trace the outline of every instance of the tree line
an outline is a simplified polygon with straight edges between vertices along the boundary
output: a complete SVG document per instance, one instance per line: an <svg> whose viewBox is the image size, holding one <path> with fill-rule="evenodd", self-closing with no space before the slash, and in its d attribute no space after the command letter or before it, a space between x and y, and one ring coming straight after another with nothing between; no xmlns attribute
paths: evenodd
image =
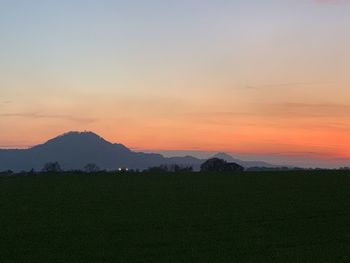
<svg viewBox="0 0 350 263"><path fill-rule="evenodd" d="M39 173L60 173L64 172L85 173L89 174L106 172L111 173L175 173L194 172L193 167L188 165L170 164L151 167L147 169L142 170L138 169L130 169L122 167L114 171L107 171L100 168L97 164L93 163L89 163L84 166L83 169L70 171L65 171L58 162L47 162L40 171L35 171L32 169L29 171L23 171L19 173L15 173L10 170L0 172L0 176L9 176L15 174L31 175ZM316 171L321 170L332 170L349 171L350 168L346 167L342 167L337 169L304 168L292 167L275 167L271 168L265 167L251 167L246 169L240 165L236 163L228 162L222 159L216 158L211 158L202 163L200 167L200 172L218 172L220 173L225 172L236 173L246 171L250 172L269 171L291 171L312 170Z"/></svg>
<svg viewBox="0 0 350 263"><path fill-rule="evenodd" d="M135 172L158 173L173 173L190 172L194 172L193 166L188 165L168 164L166 165L154 166L144 170L123 168L118 168L115 172L125 173L126 172ZM245 169L243 167L235 163L230 163L218 158L211 158L204 162L200 167L200 171L205 172L227 172L242 171ZM32 169L29 171L22 171L21 173L29 174L40 173L56 173L65 172L65 171L58 162L47 162L40 171L35 171ZM88 163L80 170L72 171L75 172L87 173L91 173L106 172L100 168L97 164L93 163ZM15 174L10 170L6 171L0 172L0 175L8 175Z"/></svg>

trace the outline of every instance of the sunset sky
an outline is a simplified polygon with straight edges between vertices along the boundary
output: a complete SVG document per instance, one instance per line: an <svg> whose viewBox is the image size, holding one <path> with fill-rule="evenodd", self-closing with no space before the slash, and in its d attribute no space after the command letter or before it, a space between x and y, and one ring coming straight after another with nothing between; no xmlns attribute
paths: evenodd
<svg viewBox="0 0 350 263"><path fill-rule="evenodd" d="M2 0L0 7L0 148L28 147L70 130L91 130L113 142L119 142L137 150L174 150L225 151L238 154L294 156L327 159L350 157L350 1L304 0L116 0L30 0Z"/></svg>

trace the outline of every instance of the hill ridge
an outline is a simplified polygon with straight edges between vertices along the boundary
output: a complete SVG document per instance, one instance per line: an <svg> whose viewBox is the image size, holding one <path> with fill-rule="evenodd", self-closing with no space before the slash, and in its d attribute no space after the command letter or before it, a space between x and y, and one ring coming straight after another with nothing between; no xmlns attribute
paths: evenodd
<svg viewBox="0 0 350 263"><path fill-rule="evenodd" d="M192 166L196 171L205 160L196 158L192 156L178 157L164 157L162 154L137 152L131 150L123 144L117 143L112 143L95 133L90 131L69 131L46 141L45 143L37 145L27 149L0 149L0 171L10 169L14 171L28 170L32 169L39 170L48 162L59 162L64 170L82 169L87 163L96 163L100 168L108 170L114 170L120 167L126 167L134 169L145 169L153 166L177 164L181 165ZM254 162L247 162L236 159L225 153L218 153L232 160L245 167L252 166L256 166Z"/></svg>

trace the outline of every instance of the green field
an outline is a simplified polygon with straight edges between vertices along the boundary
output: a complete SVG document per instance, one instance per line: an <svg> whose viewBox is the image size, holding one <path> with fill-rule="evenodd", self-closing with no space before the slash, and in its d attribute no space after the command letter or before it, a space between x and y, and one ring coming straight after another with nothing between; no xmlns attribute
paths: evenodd
<svg viewBox="0 0 350 263"><path fill-rule="evenodd" d="M108 174L92 175L40 175L24 177L0 177L0 262L27 262L73 262L241 262L350 262L350 175L345 172L305 172L294 172L245 173L240 175L220 174L167 174L151 175L142 174L113 176Z"/></svg>

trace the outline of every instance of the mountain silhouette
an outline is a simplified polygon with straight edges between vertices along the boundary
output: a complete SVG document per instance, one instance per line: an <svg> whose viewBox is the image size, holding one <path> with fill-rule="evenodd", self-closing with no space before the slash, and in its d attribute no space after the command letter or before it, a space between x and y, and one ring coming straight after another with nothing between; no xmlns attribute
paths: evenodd
<svg viewBox="0 0 350 263"><path fill-rule="evenodd" d="M186 166L192 166L196 171L205 160L195 158L191 156L167 158L159 154L149 153L135 152L120 144L114 144L107 141L93 132L69 132L50 140L43 144L38 145L28 149L0 149L0 170L27 171L31 169L37 170L41 170L45 163L57 161L63 169L67 170L82 169L87 163L96 163L100 168L108 170L115 170L121 167L127 167L133 169L145 169L154 166L176 164ZM232 156L220 153L220 157L231 162L235 162L246 167L248 162L234 159ZM257 166L254 161L252 166Z"/></svg>
<svg viewBox="0 0 350 263"><path fill-rule="evenodd" d="M236 163L246 168L253 167L264 167L269 168L278 167L278 166L270 164L266 162L258 161L244 161L234 158L230 155L226 153L221 152L214 155L212 158L217 158L222 159L228 162L231 162Z"/></svg>

